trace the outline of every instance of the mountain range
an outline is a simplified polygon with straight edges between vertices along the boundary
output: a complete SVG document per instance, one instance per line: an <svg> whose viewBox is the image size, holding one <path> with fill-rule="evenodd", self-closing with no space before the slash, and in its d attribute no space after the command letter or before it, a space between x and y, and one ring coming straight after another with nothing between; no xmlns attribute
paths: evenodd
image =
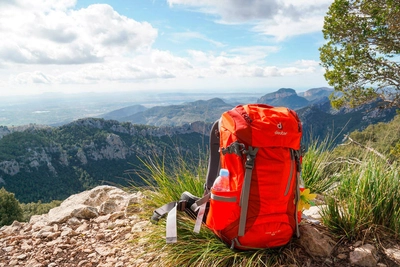
<svg viewBox="0 0 400 267"><path fill-rule="evenodd" d="M338 110L332 108L328 96L333 93L333 89L325 87L313 88L301 93L297 94L295 90L291 88L282 88L274 92L266 94L255 100L255 103L261 103L273 106L282 106L290 108L296 111L302 121L306 139L310 136L320 139L328 135L334 137L341 133L346 133L363 129L369 125L381 122L386 122L392 120L396 113L395 109L380 109L381 102L377 100L354 109L346 108L342 108ZM106 119L111 118L123 122L129 122L135 124L141 124L157 126L179 126L197 121L202 121L207 123L211 123L217 120L224 111L234 108L235 104L226 102L219 98L213 98L208 100L201 100L177 105L157 106L150 108L146 108L142 106L131 106L98 116Z"/></svg>
<svg viewBox="0 0 400 267"><path fill-rule="evenodd" d="M188 102L177 105L157 106L150 108L146 108L140 105L136 105L130 106L116 110L97 116L106 119L114 119L123 122L130 122L134 124L141 124L157 126L178 126L196 121L203 121L211 123L218 119L223 112L232 108L236 105L246 103L228 103L220 98L212 98L208 100L200 100L192 102ZM254 103L263 103L275 106L284 106L295 110L320 102L328 102L328 96L334 91L329 88L321 87L323 88L314 88L300 94L297 94L295 90L290 88L282 88L275 92L267 94L256 99Z"/></svg>
<svg viewBox="0 0 400 267"><path fill-rule="evenodd" d="M213 122L219 118L223 112L233 108L236 104L226 102L218 97L207 100L200 100L174 105L147 107L140 105L132 105L105 113L98 118L82 118L60 126L53 127L34 124L22 126L0 126L0 187L4 186L9 191L14 193L20 202L47 201L65 198L72 194L86 190L100 184L117 184L126 186L133 182L140 182L140 173L145 167L143 161L155 156L160 159L165 157L165 163L171 163L177 155L185 160L199 160L207 150L210 129ZM354 109L346 108L336 110L331 107L328 97L333 91L328 88L314 88L298 95L292 88L282 88L273 93L270 93L255 99L255 103L262 103L277 106L285 106L296 110L302 122L304 131L303 142L306 148L311 139L323 139L329 136L339 143L342 134L363 129L372 124L391 121L396 114L395 109L381 109L379 99Z"/></svg>

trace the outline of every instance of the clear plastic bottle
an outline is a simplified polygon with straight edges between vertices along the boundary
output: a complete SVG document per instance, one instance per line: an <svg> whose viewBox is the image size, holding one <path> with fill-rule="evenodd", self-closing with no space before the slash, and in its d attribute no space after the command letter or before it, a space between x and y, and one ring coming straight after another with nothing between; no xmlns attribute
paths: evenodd
<svg viewBox="0 0 400 267"><path fill-rule="evenodd" d="M219 175L214 182L213 186L213 190L215 191L224 192L230 191L229 175L229 171L226 169L220 169L220 173Z"/></svg>

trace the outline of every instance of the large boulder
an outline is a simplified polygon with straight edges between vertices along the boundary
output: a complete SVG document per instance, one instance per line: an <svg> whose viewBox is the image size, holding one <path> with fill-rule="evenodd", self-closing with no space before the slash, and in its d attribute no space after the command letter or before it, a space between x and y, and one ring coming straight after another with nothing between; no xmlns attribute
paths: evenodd
<svg viewBox="0 0 400 267"><path fill-rule="evenodd" d="M139 198L137 194L130 194L118 188L111 186L98 186L91 190L76 194L71 196L61 203L61 205L50 210L48 214L33 216L30 221L31 224L46 225L51 225L57 223L62 223L74 217L80 219L91 219L99 216L121 211L125 212L130 204L137 203Z"/></svg>

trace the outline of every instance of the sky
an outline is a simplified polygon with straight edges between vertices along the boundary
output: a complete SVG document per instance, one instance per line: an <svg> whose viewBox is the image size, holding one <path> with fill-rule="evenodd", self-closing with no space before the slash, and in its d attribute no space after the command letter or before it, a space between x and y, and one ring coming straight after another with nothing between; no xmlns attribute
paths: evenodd
<svg viewBox="0 0 400 267"><path fill-rule="evenodd" d="M269 92L284 87L302 91L311 88L329 86L323 77L324 71L320 65L318 48L325 42L322 32L324 16L334 0L115 0L0 0L0 96L40 94L46 92L78 93L83 92L114 92L119 91L140 92Z"/></svg>

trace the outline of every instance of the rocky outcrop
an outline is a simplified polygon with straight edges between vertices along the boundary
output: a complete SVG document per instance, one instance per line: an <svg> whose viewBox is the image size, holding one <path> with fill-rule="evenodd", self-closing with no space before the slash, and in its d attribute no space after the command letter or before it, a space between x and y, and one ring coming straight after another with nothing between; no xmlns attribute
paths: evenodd
<svg viewBox="0 0 400 267"><path fill-rule="evenodd" d="M79 194L73 195L62 203L59 207L53 209L47 214L32 217L29 223L14 222L11 226L5 226L0 229L0 267L17 266L42 267L47 266L57 267L66 266L108 266L112 267L133 266L145 266L147 262L152 260L155 255L144 255L138 259L143 250L141 238L144 232L148 227L149 221L141 219L136 213L141 209L137 207L144 197L141 193L129 194L120 189L109 186L101 186ZM135 239L135 243L130 242Z"/></svg>
<svg viewBox="0 0 400 267"><path fill-rule="evenodd" d="M284 98L289 96L296 95L297 97L297 94L295 90L290 88L280 88L279 90L275 92L269 93L261 97L258 101L259 102L264 102L270 100L274 100L280 98Z"/></svg>
<svg viewBox="0 0 400 267"><path fill-rule="evenodd" d="M10 160L12 161L4 161L0 162L0 170L1 170L6 174L8 174L12 176L16 174L20 171L20 167L19 163L15 160Z"/></svg>
<svg viewBox="0 0 400 267"><path fill-rule="evenodd" d="M0 170L6 174L12 176L16 175L21 171L29 172L42 166L46 166L52 175L57 175L57 171L54 166L59 163L62 166L69 166L71 160L79 162L83 165L88 164L89 160L124 160L129 156L137 154L138 152L146 154L157 148L149 147L148 151L144 148L136 145L128 146L120 136L127 134L131 136L140 135L144 137L155 137L172 136L182 134L200 133L203 135L208 135L211 128L211 124L199 121L177 127L160 127L140 126L127 123L122 124L116 121L91 118L76 120L68 125L75 126L94 128L107 131L108 133L100 143L91 142L87 144L82 144L81 147L73 147L63 148L61 144L52 143L47 146L28 147L25 156L16 157L14 160L0 161ZM45 128L33 125L15 128L0 127L0 138L5 135L18 131L32 131ZM68 155L66 150L73 151L77 151L72 155ZM46 129L51 130L48 126Z"/></svg>
<svg viewBox="0 0 400 267"><path fill-rule="evenodd" d="M287 107L293 109L298 109L307 106L309 103L309 101L303 97L298 96L295 90L290 88L282 88L277 91L272 93L267 94L263 96L257 100L257 103L262 103L274 106L280 106Z"/></svg>
<svg viewBox="0 0 400 267"><path fill-rule="evenodd" d="M4 126L0 126L0 139L4 136L10 134L11 132L8 127Z"/></svg>

